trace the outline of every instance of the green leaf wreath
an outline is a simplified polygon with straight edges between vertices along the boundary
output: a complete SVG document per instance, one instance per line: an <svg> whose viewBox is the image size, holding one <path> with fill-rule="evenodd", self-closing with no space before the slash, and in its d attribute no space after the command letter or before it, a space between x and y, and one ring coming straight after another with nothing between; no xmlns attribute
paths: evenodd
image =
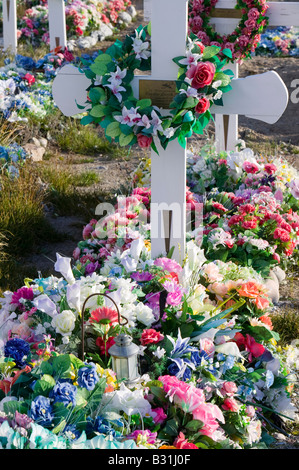
<svg viewBox="0 0 299 470"><path fill-rule="evenodd" d="M85 125L93 122L101 126L105 131L106 138L110 141L114 139L122 147L131 146L137 143L143 148L151 147L158 153L156 142L159 141L164 150L170 141L177 139L182 147L186 148L186 141L193 133L202 134L204 129L212 118L210 108L213 103L222 105L222 94L231 89L231 78L233 74L231 70L222 70L227 63L226 59L220 59L218 55L220 48L215 46L204 47L195 35L191 34L186 45L186 55L174 58L174 62L178 65L178 74L176 82L176 94L167 113L163 112L148 99L137 100L133 95L132 84L135 71L149 71L151 67L151 59L149 25L137 28L132 36L127 35L124 41L117 41L104 52L100 50L92 63L82 61L83 65L82 70L91 81L88 91L88 99L89 109L80 122ZM227 58L231 58L231 51L227 49L221 51Z"/></svg>

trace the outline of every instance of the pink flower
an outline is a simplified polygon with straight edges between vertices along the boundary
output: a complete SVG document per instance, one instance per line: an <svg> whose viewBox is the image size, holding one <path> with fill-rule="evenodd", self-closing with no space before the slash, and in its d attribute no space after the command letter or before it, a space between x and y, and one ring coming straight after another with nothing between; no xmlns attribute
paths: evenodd
<svg viewBox="0 0 299 470"><path fill-rule="evenodd" d="M259 171L259 170L258 166L254 163L247 161L245 161L242 166L243 170L247 173L255 173Z"/></svg>
<svg viewBox="0 0 299 470"><path fill-rule="evenodd" d="M159 266L163 268L163 270L165 270L169 272L174 272L178 273L182 271L182 268L176 261L169 258L163 257L159 258L158 258L154 261L154 265L157 266Z"/></svg>
<svg viewBox="0 0 299 470"><path fill-rule="evenodd" d="M156 344L164 339L164 336L159 332L154 329L145 329L147 330L143 330L141 337L141 343L144 347L145 346L148 344Z"/></svg>
<svg viewBox="0 0 299 470"><path fill-rule="evenodd" d="M174 446L178 449L198 449L198 448L195 444L188 442L188 441L185 437L185 435L181 432L180 432L178 437L176 438L174 442Z"/></svg>
<svg viewBox="0 0 299 470"><path fill-rule="evenodd" d="M166 420L167 419L167 415L164 411L162 407L160 407L152 409L153 417L153 421L154 419L155 424L160 424Z"/></svg>
<svg viewBox="0 0 299 470"><path fill-rule="evenodd" d="M236 412L238 412L239 408L239 406L237 402L234 398L225 398L223 404L222 403L222 408L227 411Z"/></svg>
<svg viewBox="0 0 299 470"><path fill-rule="evenodd" d="M269 164L271 163L267 164L264 167L265 172L271 175L277 171L277 167L273 164Z"/></svg>
<svg viewBox="0 0 299 470"><path fill-rule="evenodd" d="M221 388L221 391L222 395L231 396L232 396L236 393L238 388L236 384L233 382L232 382L226 381L228 382L224 382Z"/></svg>
<svg viewBox="0 0 299 470"><path fill-rule="evenodd" d="M200 342L200 349L201 351L205 351L208 355L210 357L212 357L215 351L215 347L213 342L211 339L207 338L201 338L199 344Z"/></svg>
<svg viewBox="0 0 299 470"><path fill-rule="evenodd" d="M35 77L29 73L26 73L24 77L25 81L26 79L29 85L30 86L35 83Z"/></svg>
<svg viewBox="0 0 299 470"><path fill-rule="evenodd" d="M142 148L146 148L150 147L151 144L153 139L152 138L151 136L147 136L143 134L138 134L137 137L138 145Z"/></svg>
<svg viewBox="0 0 299 470"><path fill-rule="evenodd" d="M21 301L21 299L32 301L34 297L33 289L31 288L23 287L14 292L12 296L11 304L15 304L19 307L24 308L23 304L19 301Z"/></svg>
<svg viewBox="0 0 299 470"><path fill-rule="evenodd" d="M288 231L282 228L278 227L274 230L273 237L275 239L279 239L280 241L284 243L290 241L290 236Z"/></svg>
<svg viewBox="0 0 299 470"><path fill-rule="evenodd" d="M196 89L203 88L208 85L212 83L215 73L215 66L213 63L206 61L208 62L201 62L196 65L192 65L189 69L186 74L188 78L192 80L191 86Z"/></svg>

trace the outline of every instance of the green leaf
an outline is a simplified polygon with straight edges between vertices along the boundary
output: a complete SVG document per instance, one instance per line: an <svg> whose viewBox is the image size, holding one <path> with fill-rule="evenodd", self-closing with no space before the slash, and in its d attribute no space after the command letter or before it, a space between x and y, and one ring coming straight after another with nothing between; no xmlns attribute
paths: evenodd
<svg viewBox="0 0 299 470"><path fill-rule="evenodd" d="M96 88L91 88L91 89L88 94L88 95L90 99L93 103L96 103L105 99L105 93L104 89L99 87L94 87Z"/></svg>
<svg viewBox="0 0 299 470"><path fill-rule="evenodd" d="M188 97L185 101L183 105L184 110L186 108L193 108L197 105L198 101L198 99L196 99L198 98Z"/></svg>
<svg viewBox="0 0 299 470"><path fill-rule="evenodd" d="M187 144L187 140L184 134L180 133L178 137L178 141L181 146L181 147L185 149Z"/></svg>
<svg viewBox="0 0 299 470"><path fill-rule="evenodd" d="M103 63L98 63L94 62L90 67L90 69L95 75L104 76L107 72L107 66Z"/></svg>
<svg viewBox="0 0 299 470"><path fill-rule="evenodd" d="M222 51L223 55L225 55L225 56L230 58L230 59L234 58L232 56L232 51L228 48L224 48Z"/></svg>
<svg viewBox="0 0 299 470"><path fill-rule="evenodd" d="M54 378L51 376L46 374L44 375L43 375L41 379L37 380L34 386L34 392L37 396L38 395L48 396L49 392L52 390L56 383Z"/></svg>
<svg viewBox="0 0 299 470"><path fill-rule="evenodd" d="M123 147L129 145L131 141L132 141L134 137L134 133L128 134L130 135L126 135L122 133L121 133L119 137L119 143L121 147Z"/></svg>
<svg viewBox="0 0 299 470"><path fill-rule="evenodd" d="M185 427L189 430L193 432L196 432L203 427L204 423L202 421L198 420L195 419L188 422Z"/></svg>
<svg viewBox="0 0 299 470"><path fill-rule="evenodd" d="M137 107L139 107L139 109L143 109L151 106L152 104L152 103L151 99L144 99L137 101L136 106Z"/></svg>
<svg viewBox="0 0 299 470"><path fill-rule="evenodd" d="M83 125L87 125L93 122L93 117L89 115L87 115L83 117L80 121L81 124Z"/></svg>
<svg viewBox="0 0 299 470"><path fill-rule="evenodd" d="M221 47L215 46L206 46L203 52L203 57L204 59L208 59L213 57L218 54L218 53L221 49Z"/></svg>
<svg viewBox="0 0 299 470"><path fill-rule="evenodd" d="M107 63L112 62L112 58L109 54L105 53L101 53L103 54L100 54L96 57L95 62L96 64L100 63L101 64L109 64Z"/></svg>
<svg viewBox="0 0 299 470"><path fill-rule="evenodd" d="M90 115L97 118L100 118L105 116L105 114L107 107L104 106L100 104L99 104L95 106L90 110Z"/></svg>
<svg viewBox="0 0 299 470"><path fill-rule="evenodd" d="M106 386L106 378L104 377L97 382L95 387L89 396L88 400L87 407L88 408L90 413L93 413L99 406L101 402Z"/></svg>
<svg viewBox="0 0 299 470"><path fill-rule="evenodd" d="M222 72L215 73L214 80L221 80L221 86L225 87L230 84L231 80L231 78L226 74Z"/></svg>
<svg viewBox="0 0 299 470"><path fill-rule="evenodd" d="M120 135L121 133L120 126L119 122L114 121L109 124L106 129L106 135L110 136L110 137L114 138Z"/></svg>

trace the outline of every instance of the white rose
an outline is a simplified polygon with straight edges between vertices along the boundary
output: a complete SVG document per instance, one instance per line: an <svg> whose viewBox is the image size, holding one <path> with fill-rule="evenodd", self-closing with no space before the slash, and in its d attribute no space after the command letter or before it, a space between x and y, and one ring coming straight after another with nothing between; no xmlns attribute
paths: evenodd
<svg viewBox="0 0 299 470"><path fill-rule="evenodd" d="M56 327L56 332L61 334L62 336L66 335L70 335L73 330L75 326L76 317L75 317L74 313L70 310L64 310L64 311L54 317L52 321L52 325L55 329Z"/></svg>
<svg viewBox="0 0 299 470"><path fill-rule="evenodd" d="M142 303L139 303L135 308L136 317L138 321L142 323L146 326L150 326L155 320L155 318L151 308L147 306Z"/></svg>

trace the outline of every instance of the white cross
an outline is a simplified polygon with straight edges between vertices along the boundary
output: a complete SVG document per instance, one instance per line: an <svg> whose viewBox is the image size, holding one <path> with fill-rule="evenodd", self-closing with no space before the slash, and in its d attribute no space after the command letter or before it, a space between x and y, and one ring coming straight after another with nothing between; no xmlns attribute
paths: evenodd
<svg viewBox="0 0 299 470"><path fill-rule="evenodd" d="M159 156L152 152L151 159L151 189L152 193L151 220L151 234L152 258L158 256L169 248L175 247L173 258L180 262L184 259L186 238L186 152L176 140L170 142L165 152L158 144ZM152 72L150 77L135 76L133 89L137 99L139 86L145 79L156 80L175 80L177 76L177 68L172 59L180 55L185 55L186 51L187 21L187 0L152 0L151 11L152 37ZM232 79L232 90L224 94L224 107L214 106L214 112L226 114L244 114L259 119L265 119L271 122L274 116L281 115L285 110L288 99L288 92L278 73L271 71L265 74L250 76L243 79ZM86 106L86 89L90 86L90 81L72 65L65 65L55 78L52 89L54 100L63 113L68 116L79 114L77 104ZM265 82L267 91L274 92L275 100L271 99L273 105L269 110L269 98L263 103ZM167 232L170 225L170 233Z"/></svg>
<svg viewBox="0 0 299 470"><path fill-rule="evenodd" d="M14 54L16 53L17 47L17 13L16 0L2 0L3 25L3 49L8 50Z"/></svg>
<svg viewBox="0 0 299 470"><path fill-rule="evenodd" d="M215 141L217 151L227 150L228 151L234 151L238 140L238 114L215 114ZM269 7L266 14L269 19L269 26L299 26L299 3L291 2L268 2ZM222 35L231 33L238 24L240 19L233 18L213 17L210 22L218 33ZM218 0L215 11L222 9L231 9L233 13L238 10L233 10L236 3L236 0ZM235 78L238 78L238 64L235 62L227 65L234 73ZM278 114L276 121L272 121L273 124L281 117ZM272 98L269 100L269 108L270 110Z"/></svg>
<svg viewBox="0 0 299 470"><path fill-rule="evenodd" d="M60 46L63 50L67 45L66 25L65 10L65 4L64 0L48 0L48 11L49 25L50 47L51 51Z"/></svg>

